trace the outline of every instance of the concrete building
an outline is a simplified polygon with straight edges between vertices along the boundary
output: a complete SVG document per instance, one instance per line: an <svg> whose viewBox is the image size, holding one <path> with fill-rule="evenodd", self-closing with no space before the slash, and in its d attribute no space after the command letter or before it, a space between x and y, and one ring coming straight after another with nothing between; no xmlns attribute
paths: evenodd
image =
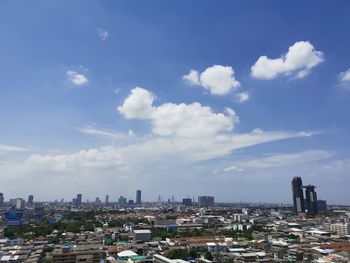
<svg viewBox="0 0 350 263"><path fill-rule="evenodd" d="M350 233L350 224L348 223L335 223L330 225L330 229L331 231L336 233L337 235L342 236L349 235Z"/></svg>
<svg viewBox="0 0 350 263"><path fill-rule="evenodd" d="M199 196L198 199L198 205L201 207L209 207L214 206L215 200L214 202L214 197L212 196Z"/></svg>
<svg viewBox="0 0 350 263"><path fill-rule="evenodd" d="M16 201L16 209L20 209L19 210L24 208L25 204L25 201L21 198L17 198Z"/></svg>
<svg viewBox="0 0 350 263"><path fill-rule="evenodd" d="M64 246L60 248L56 248L52 253L52 262L55 263L74 263L78 262L95 263L99 263L104 256L104 252L99 247L99 246L86 245L82 245L75 247L68 245L64 245Z"/></svg>
<svg viewBox="0 0 350 263"><path fill-rule="evenodd" d="M144 242L151 241L152 239L152 235L150 230L133 230L133 241L136 242Z"/></svg>

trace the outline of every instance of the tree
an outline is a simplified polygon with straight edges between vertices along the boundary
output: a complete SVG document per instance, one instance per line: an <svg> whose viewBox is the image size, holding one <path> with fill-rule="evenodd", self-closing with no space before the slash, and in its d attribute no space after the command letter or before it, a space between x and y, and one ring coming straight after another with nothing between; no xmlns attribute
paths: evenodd
<svg viewBox="0 0 350 263"><path fill-rule="evenodd" d="M206 251L204 255L205 259L212 261L213 259L213 255L208 251Z"/></svg>

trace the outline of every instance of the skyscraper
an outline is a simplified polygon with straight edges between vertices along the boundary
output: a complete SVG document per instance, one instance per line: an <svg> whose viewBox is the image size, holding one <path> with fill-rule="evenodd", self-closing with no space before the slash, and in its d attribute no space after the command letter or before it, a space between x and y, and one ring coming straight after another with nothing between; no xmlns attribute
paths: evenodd
<svg viewBox="0 0 350 263"><path fill-rule="evenodd" d="M108 205L109 201L109 195L106 195L105 198L105 205Z"/></svg>
<svg viewBox="0 0 350 263"><path fill-rule="evenodd" d="M141 200L141 190L136 190L136 205L141 205L142 201Z"/></svg>
<svg viewBox="0 0 350 263"><path fill-rule="evenodd" d="M315 189L316 187L312 185L309 185L305 186L305 194L306 200L305 204L306 204L307 213L311 215L314 215L318 213L317 200L317 195L315 191Z"/></svg>
<svg viewBox="0 0 350 263"><path fill-rule="evenodd" d="M209 207L214 206L215 200L214 202L214 197L212 196L199 196L198 199L198 205L201 207Z"/></svg>
<svg viewBox="0 0 350 263"><path fill-rule="evenodd" d="M192 199L190 198L183 198L182 200L182 204L186 206L192 206Z"/></svg>
<svg viewBox="0 0 350 263"><path fill-rule="evenodd" d="M0 193L0 207L3 207L4 203L4 197L3 193Z"/></svg>
<svg viewBox="0 0 350 263"><path fill-rule="evenodd" d="M34 197L33 195L29 195L28 198L27 206L28 205L30 207L34 206L33 205L33 201Z"/></svg>
<svg viewBox="0 0 350 263"><path fill-rule="evenodd" d="M77 194L76 201L76 206L79 206L77 207L81 206L82 202L82 194Z"/></svg>
<svg viewBox="0 0 350 263"><path fill-rule="evenodd" d="M305 213L304 198L302 186L302 181L301 177L294 177L291 183L292 183L293 200L294 210L295 214L301 213Z"/></svg>
<svg viewBox="0 0 350 263"><path fill-rule="evenodd" d="M23 209L25 205L25 200L24 200L21 198L17 198L16 201L16 209Z"/></svg>

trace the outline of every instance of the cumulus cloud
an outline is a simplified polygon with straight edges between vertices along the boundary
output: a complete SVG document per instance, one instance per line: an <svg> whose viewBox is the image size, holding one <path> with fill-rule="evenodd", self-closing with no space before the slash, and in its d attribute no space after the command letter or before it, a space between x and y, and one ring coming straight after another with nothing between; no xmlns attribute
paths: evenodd
<svg viewBox="0 0 350 263"><path fill-rule="evenodd" d="M119 112L129 119L147 119L151 122L153 132L158 135L164 136L195 137L202 136L206 137L215 135L224 132L229 132L233 130L234 126L239 120L235 112L231 109L227 108L224 113L214 113L210 107L204 106L197 102L190 104L183 104L165 103L159 106L154 106L153 104L155 96L147 90L139 87L132 89L130 95L125 100L122 106L117 108Z"/></svg>
<svg viewBox="0 0 350 263"><path fill-rule="evenodd" d="M339 77L339 82L341 86L346 88L350 88L350 68L345 71L340 73L338 79Z"/></svg>
<svg viewBox="0 0 350 263"><path fill-rule="evenodd" d="M85 75L84 75L72 70L70 70L66 72L66 75L69 81L73 84L77 86L81 86L88 83L88 80Z"/></svg>
<svg viewBox="0 0 350 263"><path fill-rule="evenodd" d="M267 56L260 56L256 62L251 68L251 74L254 78L261 79L273 79L281 75L290 76L298 78L302 78L309 74L314 67L321 63L324 59L324 54L320 51L315 50L314 46L310 42L306 41L299 41L290 46L288 52L280 57L275 59L268 58Z"/></svg>
<svg viewBox="0 0 350 263"><path fill-rule="evenodd" d="M97 28L97 32L99 37L102 41L105 41L109 36L109 32L100 28Z"/></svg>
<svg viewBox="0 0 350 263"><path fill-rule="evenodd" d="M199 77L199 75L198 71L191 69L189 73L188 74L183 76L183 79L187 81L190 85L201 85Z"/></svg>
<svg viewBox="0 0 350 263"><path fill-rule="evenodd" d="M201 86L210 91L211 94L216 95L224 95L229 93L240 86L240 82L235 79L234 73L235 73L233 68L229 66L214 65L205 69L200 75L198 71L192 69L188 74L183 76L183 79L187 81L191 85L197 85Z"/></svg>
<svg viewBox="0 0 350 263"><path fill-rule="evenodd" d="M116 109L128 119L132 119L136 118L141 119L149 119L152 115L154 111L153 104L155 97L152 93L145 89L138 87L135 88L131 90L131 94L125 100L123 104Z"/></svg>
<svg viewBox="0 0 350 263"><path fill-rule="evenodd" d="M242 103L248 100L249 98L250 97L248 92L241 92L236 94L236 98L237 102Z"/></svg>

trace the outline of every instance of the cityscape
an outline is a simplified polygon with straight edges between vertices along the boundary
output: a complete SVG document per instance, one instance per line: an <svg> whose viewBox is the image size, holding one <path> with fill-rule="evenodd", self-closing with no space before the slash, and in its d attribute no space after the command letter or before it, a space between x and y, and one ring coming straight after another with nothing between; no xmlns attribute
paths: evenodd
<svg viewBox="0 0 350 263"><path fill-rule="evenodd" d="M308 0L268 0L187 0L165 1L34 0L30 1L2 0L0 7L0 263L242 263L247 262L270 263L350 263L350 0Z"/></svg>
<svg viewBox="0 0 350 263"><path fill-rule="evenodd" d="M175 201L173 197L164 202L159 196L158 202L147 202L142 200L142 190L135 190L135 200L120 196L115 203L106 195L103 202L98 196L94 201L83 201L83 196L80 192L69 203L63 200L50 202L34 202L34 195L29 195L27 201L22 198L12 198L5 200L4 194L0 192L0 244L1 262L114 262L264 262L348 262L350 249L350 206L327 205L327 200L318 200L314 185L303 185L301 177L294 177L291 181L291 200L293 204L243 203L215 203L215 196L200 196L196 199L185 197L180 201Z"/></svg>

